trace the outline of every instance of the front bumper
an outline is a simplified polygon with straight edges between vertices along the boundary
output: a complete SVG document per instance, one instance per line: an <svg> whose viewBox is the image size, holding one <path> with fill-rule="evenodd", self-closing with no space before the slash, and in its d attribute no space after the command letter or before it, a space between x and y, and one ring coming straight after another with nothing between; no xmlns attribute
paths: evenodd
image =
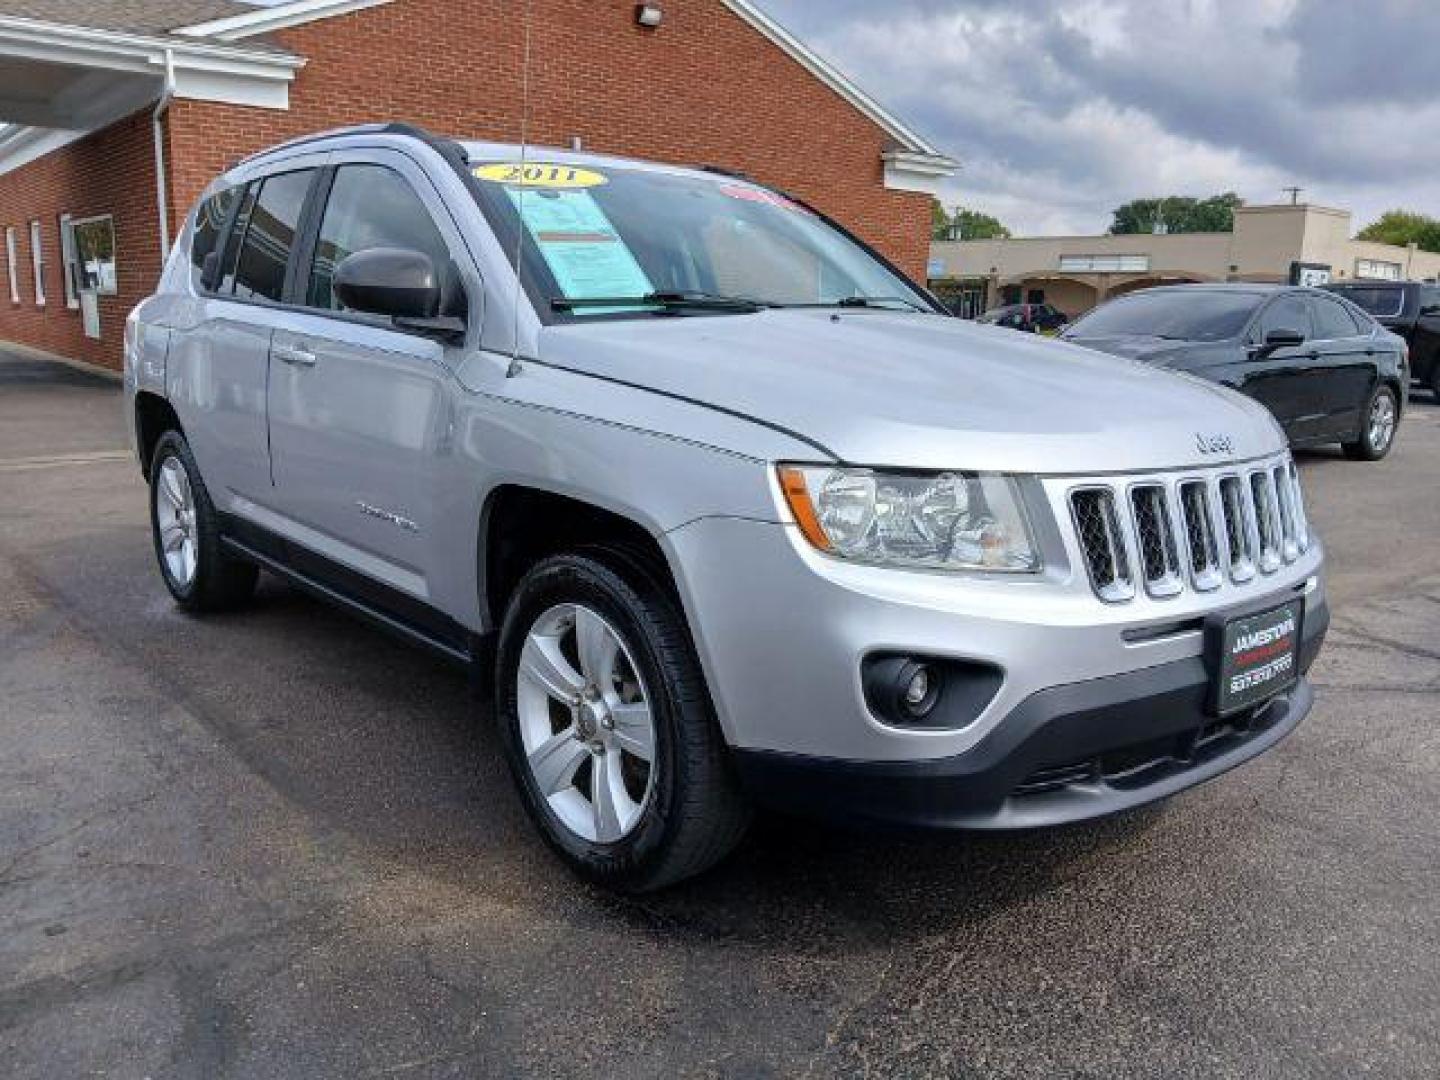
<svg viewBox="0 0 1440 1080"><path fill-rule="evenodd" d="M756 802L788 811L857 823L960 829L1019 829L1077 822L1140 806L1206 781L1264 752L1292 732L1310 710L1314 694L1305 675L1318 653L1329 623L1328 608L1322 600L1306 607L1300 656L1302 677L1294 687L1251 712L1219 721L1206 714L1211 675L1202 656L1139 670L1045 689L1023 700L971 750L953 757L906 761L853 761L758 750L735 751L740 777Z"/></svg>

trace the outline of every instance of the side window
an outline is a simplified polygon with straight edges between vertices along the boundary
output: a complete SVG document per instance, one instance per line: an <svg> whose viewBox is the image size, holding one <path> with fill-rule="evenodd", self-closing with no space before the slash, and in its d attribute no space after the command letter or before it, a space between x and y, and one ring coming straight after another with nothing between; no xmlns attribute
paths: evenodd
<svg viewBox="0 0 1440 1080"><path fill-rule="evenodd" d="M217 251L231 212L244 189L242 185L224 189L202 201L196 211L191 243L192 282L198 290L205 261L211 253Z"/></svg>
<svg viewBox="0 0 1440 1080"><path fill-rule="evenodd" d="M335 267L350 254L375 247L403 248L419 251L429 256L443 280L451 258L444 240L423 203L400 174L384 166L359 164L341 166L336 172L322 220L306 290L306 305L327 310L339 310L342 306L331 290Z"/></svg>
<svg viewBox="0 0 1440 1080"><path fill-rule="evenodd" d="M1419 310L1422 314L1433 315L1440 315L1440 288L1432 287L1425 287L1420 290L1419 303Z"/></svg>
<svg viewBox="0 0 1440 1080"><path fill-rule="evenodd" d="M313 174L313 169L267 176L261 183L246 223L234 276L233 292L238 298L282 300L287 265L294 243L300 216Z"/></svg>
<svg viewBox="0 0 1440 1080"><path fill-rule="evenodd" d="M1310 301L1315 329L1315 337L1326 340L1354 337L1358 332L1349 314L1338 302L1323 297L1312 297Z"/></svg>
<svg viewBox="0 0 1440 1080"><path fill-rule="evenodd" d="M1259 338L1262 342L1270 331L1277 329L1299 330L1307 339L1315 336L1309 312L1309 306L1303 298L1297 295L1290 294L1273 301L1262 314L1259 326Z"/></svg>

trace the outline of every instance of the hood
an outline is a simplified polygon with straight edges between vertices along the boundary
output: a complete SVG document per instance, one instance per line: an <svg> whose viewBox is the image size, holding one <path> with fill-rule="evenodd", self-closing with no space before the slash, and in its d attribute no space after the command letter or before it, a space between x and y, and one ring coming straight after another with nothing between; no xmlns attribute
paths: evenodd
<svg viewBox="0 0 1440 1080"><path fill-rule="evenodd" d="M1268 412L1245 397L1211 383L1049 339L939 316L892 312L782 309L743 315L667 317L553 325L539 334L540 361L697 401L796 433L829 449L839 461L876 466L1051 473L1086 473L1219 464L1200 451L1197 436L1228 436L1237 459L1277 452L1285 444Z"/></svg>

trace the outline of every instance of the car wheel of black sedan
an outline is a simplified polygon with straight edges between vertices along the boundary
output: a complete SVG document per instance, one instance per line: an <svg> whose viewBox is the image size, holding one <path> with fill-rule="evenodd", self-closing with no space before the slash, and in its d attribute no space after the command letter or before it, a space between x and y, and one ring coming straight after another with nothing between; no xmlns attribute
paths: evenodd
<svg viewBox="0 0 1440 1080"><path fill-rule="evenodd" d="M1341 444L1345 455L1352 460L1376 461L1385 457L1392 447L1399 420L1398 401L1393 388L1381 384L1373 393L1365 410L1359 439Z"/></svg>

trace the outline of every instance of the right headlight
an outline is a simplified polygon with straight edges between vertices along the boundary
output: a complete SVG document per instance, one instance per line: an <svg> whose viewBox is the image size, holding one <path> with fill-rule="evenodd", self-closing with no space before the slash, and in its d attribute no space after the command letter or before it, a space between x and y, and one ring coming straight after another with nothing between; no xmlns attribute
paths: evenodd
<svg viewBox="0 0 1440 1080"><path fill-rule="evenodd" d="M818 550L844 559L903 568L1031 573L1040 569L1040 559L1029 530L1015 478L995 473L904 473L829 466L781 465L777 470L784 497L804 536Z"/></svg>

